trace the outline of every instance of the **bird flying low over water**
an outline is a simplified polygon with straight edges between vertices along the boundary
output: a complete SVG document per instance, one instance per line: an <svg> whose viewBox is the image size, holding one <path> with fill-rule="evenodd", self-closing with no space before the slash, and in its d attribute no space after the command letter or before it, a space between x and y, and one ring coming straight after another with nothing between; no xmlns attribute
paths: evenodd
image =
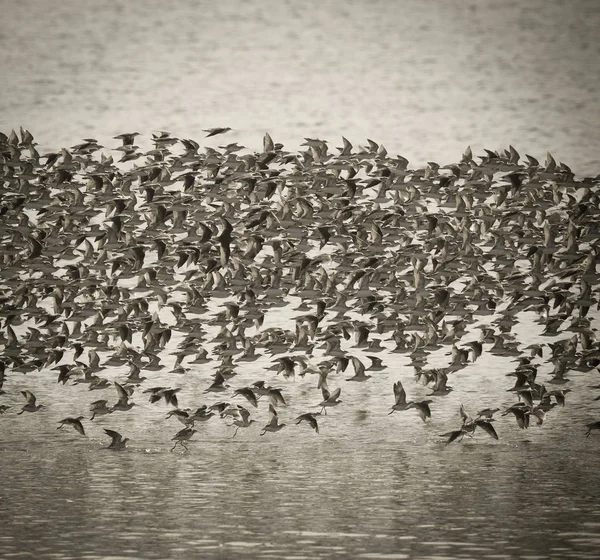
<svg viewBox="0 0 600 560"><path fill-rule="evenodd" d="M401 381L397 381L393 386L394 395L395 399L395 403L388 414L391 414L395 411L402 411L406 410L410 408L409 404L406 399L406 393L402 384Z"/></svg>
<svg viewBox="0 0 600 560"><path fill-rule="evenodd" d="M194 434L197 430L190 427L186 427L178 432L171 440L176 442L171 449L172 452L175 449L177 445L181 445L186 451L189 451L185 442L190 440L190 439Z"/></svg>
<svg viewBox="0 0 600 560"><path fill-rule="evenodd" d="M323 399L319 405L317 405L321 407L321 412L327 414L327 408L334 407L338 405L342 402L339 398L341 391L339 387L332 392L334 393L330 393L328 389L324 385L321 387Z"/></svg>
<svg viewBox="0 0 600 560"><path fill-rule="evenodd" d="M45 405L36 405L36 397L30 390L24 390L26 391L21 391L22 395L26 398L26 403L18 414L20 415L24 412L36 412L40 410Z"/></svg>
<svg viewBox="0 0 600 560"><path fill-rule="evenodd" d="M588 437L590 436L592 431L596 430L600 430L600 420L596 422L586 424L587 430L585 435Z"/></svg>
<svg viewBox="0 0 600 560"><path fill-rule="evenodd" d="M118 450L122 450L126 448L126 445L130 438L123 438L119 432L109 429L104 429L105 433L112 438L112 440L107 449Z"/></svg>
<svg viewBox="0 0 600 560"><path fill-rule="evenodd" d="M304 413L296 418L296 424L300 424L303 421L307 422L310 426L317 433L319 433L319 429L315 413Z"/></svg>
<svg viewBox="0 0 600 560"><path fill-rule="evenodd" d="M237 433L240 428L247 428L256 421L250 418L250 412L245 408L241 406L238 406L238 410L239 412L240 418L234 420L232 424L236 426L236 429L232 437L235 437Z"/></svg>
<svg viewBox="0 0 600 560"><path fill-rule="evenodd" d="M277 432L281 430L287 424L283 423L279 423L278 419L278 415L276 410L273 405L269 405L270 420L269 423L264 426L262 431L260 435L264 435L268 432Z"/></svg>
<svg viewBox="0 0 600 560"><path fill-rule="evenodd" d="M459 409L459 413L462 421L462 426L457 430L455 430L441 435L447 438L446 445L447 445L457 440L461 441L465 435L472 437L476 429L479 428L485 432L491 437L496 440L499 439L495 429L492 424L493 420L491 417L492 411L489 418L479 416L475 419L466 411L465 407L461 404Z"/></svg>
<svg viewBox="0 0 600 560"><path fill-rule="evenodd" d="M434 401L427 399L425 400L415 402L411 402L408 404L408 408L414 408L423 422L427 422L427 419L431 417L431 411L429 405Z"/></svg>
<svg viewBox="0 0 600 560"><path fill-rule="evenodd" d="M81 421L84 419L84 416L80 416L75 418L73 417L69 417L64 419L59 422L59 426L56 428L58 429L62 428L65 424L71 426L79 433L83 436L86 436L85 431Z"/></svg>

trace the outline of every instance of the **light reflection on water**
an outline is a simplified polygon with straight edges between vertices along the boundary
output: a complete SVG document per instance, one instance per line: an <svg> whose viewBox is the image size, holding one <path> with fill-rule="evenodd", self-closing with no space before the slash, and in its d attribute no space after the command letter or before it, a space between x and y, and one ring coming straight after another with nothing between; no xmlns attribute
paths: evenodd
<svg viewBox="0 0 600 560"><path fill-rule="evenodd" d="M59 385L47 369L7 379L5 399L16 408L2 416L0 510L4 524L0 553L6 558L27 553L54 558L160 558L188 556L207 558L403 558L464 558L538 555L557 558L595 558L600 544L600 514L594 512L600 493L597 437L584 438L583 424L590 419L588 389L594 375L573 371L567 405L551 410L542 426L519 431L512 416L497 418L498 443L482 434L447 447L441 434L457 427L460 402L472 411L488 406L508 406L515 400L504 372L514 370L513 358L485 355L449 378L456 390L432 403L432 420L425 425L412 410L387 415L393 402L391 383L401 378L411 398L423 398L429 390L415 383L405 355L384 354L388 369L377 373L366 383L346 383L347 373L331 374L330 382L343 386L343 404L319 418L320 434L316 434L305 425L293 426L296 415L317 408L314 376L279 381L290 403L279 414L288 426L277 434L258 435L267 407L256 409L257 424L231 437L234 429L218 418L202 424L189 445L189 453L169 452L172 436L181 426L176 420L165 424L166 404L151 404L137 392L135 409L85 422L88 438L80 438L73 430L55 430L55 422L79 409L85 415L91 398L115 399L114 388L90 393L79 385ZM221 400L222 396L202 393L213 371L199 366L178 377L166 370L153 373L152 384L182 386L180 407ZM39 401L50 406L35 414L15 415L21 386L35 386ZM237 388L263 377L271 356L240 367L232 384ZM131 438L130 448L122 452L109 451L103 428L115 428ZM539 336L540 329L526 313L515 328L523 345ZM101 372L110 380L123 377L123 367ZM429 357L447 364L446 347ZM548 375L552 366L542 363L539 376ZM274 311L284 320L286 309ZM352 353L363 357L364 350L354 349Z"/></svg>
<svg viewBox="0 0 600 560"><path fill-rule="evenodd" d="M40 152L72 146L90 136L111 147L113 135L136 130L148 138L151 131L166 130L178 137L202 140L202 130L214 126L231 126L227 139L257 150L266 130L287 149L296 150L305 136L322 138L338 145L342 134L356 145L374 139L419 167L432 160L444 165L455 161L469 144L476 150L514 147L539 158L548 150L582 176L597 173L600 139L597 133L599 113L597 60L600 53L596 35L600 20L599 3L587 0L531 0L527 2L483 0L403 1L401 8L386 0L304 2L300 7L294 2L252 0L217 2L182 1L168 4L157 0L134 2L63 0L52 5L36 0L4 0L4 33L0 33L0 70L4 86L0 102L0 125L5 133L20 126L28 128L40 144Z"/></svg>
<svg viewBox="0 0 600 560"><path fill-rule="evenodd" d="M4 479L1 492L5 537L0 542L3 557L25 553L57 557L179 557L184 554L205 557L291 558L337 557L392 558L410 557L435 558L486 557L543 553L547 557L595 557L600 540L600 515L595 507L598 498L597 447L570 435L567 429L559 454L554 442L541 439L528 445L490 444L485 440L445 447L442 443L411 442L416 431L387 435L373 442L282 431L271 439L240 441L195 441L187 454L169 453L165 448L151 452L135 447L119 453L79 442L58 447L51 441L37 441L24 449L4 443L1 461Z"/></svg>

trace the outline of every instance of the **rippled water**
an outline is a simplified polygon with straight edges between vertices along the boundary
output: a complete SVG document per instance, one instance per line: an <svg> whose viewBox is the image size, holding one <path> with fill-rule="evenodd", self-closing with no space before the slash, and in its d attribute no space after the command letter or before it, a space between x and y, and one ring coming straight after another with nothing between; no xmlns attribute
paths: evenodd
<svg viewBox="0 0 600 560"><path fill-rule="evenodd" d="M342 134L356 145L372 138L419 166L430 160L445 164L457 161L468 144L478 153L484 148L497 149L514 145L518 151L543 158L547 150L581 174L597 174L600 162L600 75L596 69L600 53L600 4L594 0L502 0L461 0L439 1L335 0L294 2L273 0L180 1L172 4L156 0L139 2L108 0L4 0L0 32L2 91L0 98L0 130L26 126L45 150L72 146L87 136L97 138L108 147L116 134L136 130L148 138L153 130L167 130L177 137L200 139L204 128L226 125L234 129L227 139L257 150L266 131L293 150L307 137L320 137L339 145Z"/></svg>
<svg viewBox="0 0 600 560"><path fill-rule="evenodd" d="M565 432L561 442L534 438L530 443L470 444L448 447L407 438L401 425L391 432L370 438L305 437L299 436L233 442L229 440L197 441L188 455L138 449L118 453L91 447L86 442L40 442L25 449L3 446L3 529L0 545L4 558L30 553L49 558L166 557L329 558L479 558L508 557L596 558L600 538L600 516L596 506L598 498L597 447L582 446L578 432Z"/></svg>
<svg viewBox="0 0 600 560"><path fill-rule="evenodd" d="M253 416L262 420L232 438L233 429L217 418L201 425L185 453L169 451L173 434L182 426L174 420L165 432L165 403L151 404L138 394L135 409L86 422L87 440L70 429L55 430L56 422L77 410L86 415L91 396L78 385L56 385L54 372L47 369L7 378L4 401L15 408L1 416L0 499L3 524L0 548L3 558L30 554L51 558L175 558L185 556L208 558L498 558L503 557L595 558L600 544L598 437L584 437L584 423L590 420L590 395L587 385L595 379L594 373L572 372L567 406L551 410L542 426L519 431L512 416L497 418L498 443L483 434L448 447L442 434L459 426L458 407L461 402L472 412L486 406L508 406L515 401L503 372L515 369L509 358L487 355L450 377L455 391L434 401L431 422L425 424L411 411L387 415L393 400L391 383L401 378L411 398L425 395L429 390L414 383L406 357L384 354L388 370L377 373L367 383L343 384L343 404L319 419L319 435L305 426L289 425L277 434L258 435L267 410L261 405ZM212 370L197 366L175 379L169 367L152 375L152 384L182 386L180 407L220 400L221 396L203 394ZM313 375L280 381L289 402L279 417L290 425L300 412L316 409ZM35 414L15 415L20 403L17 387L36 387L37 400L48 407ZM270 357L238 368L235 387L263 378ZM117 428L132 439L128 449L119 453L106 448L105 427ZM540 329L529 312L515 329L524 345L538 337ZM122 379L126 367L101 372L109 379ZM94 392L94 398L114 399L114 387ZM429 359L432 364L449 360L443 349ZM269 311L283 322L286 310ZM541 378L552 368L541 365ZM365 356L363 351L354 348L353 355Z"/></svg>
<svg viewBox="0 0 600 560"><path fill-rule="evenodd" d="M268 413L261 406L256 424L232 438L233 429L215 418L199 428L186 453L169 451L173 434L181 427L174 418L165 432L165 405L136 398L136 409L86 422L87 440L70 429L56 430L57 421L78 411L87 415L91 395L77 386L56 384L56 371L32 372L7 379L3 402L14 407L0 417L0 557L34 556L48 558L484 558L597 558L600 545L600 477L598 470L600 434L586 438L584 424L597 419L599 408L587 386L598 383L596 372L570 372L572 389L565 406L553 409L542 426L519 431L511 415L496 420L499 442L482 435L446 447L442 434L457 428L459 403L474 411L487 406L508 406L515 401L504 373L515 369L511 359L486 355L449 379L456 391L435 401L431 423L423 424L412 410L388 416L394 380L402 380L411 398L424 398L429 390L412 382L413 369L401 355L384 355L388 369L364 384L344 384L343 405L321 418L318 436L305 425L290 425L278 433L258 436ZM268 2L111 2L8 0L2 3L0 129L27 126L44 150L71 145L90 135L113 147L112 135L134 129L144 134L164 128L181 137L201 138L203 128L222 125L234 128L226 140L257 148L265 131L292 149L307 135L328 138L335 146L342 134L357 144L371 137L416 163L455 161L466 146L498 148L510 145L543 158L546 149L581 173L596 174L600 167L598 41L600 7L595 1L469 2ZM318 410L312 377L280 381L291 401L279 415L289 424L303 411ZM214 368L199 366L175 380L182 389L182 407L220 400L202 394ZM38 400L48 407L35 414L15 415L22 402L19 390L35 386ZM239 368L235 387L262 379L269 357ZM108 450L103 428L117 428L132 439L128 449L118 453ZM530 313L515 328L523 345L536 340L541 328ZM269 311L265 327L286 321L285 310ZM127 368L112 368L101 373L110 380L122 379ZM157 372L152 381L173 384L173 374ZM94 398L116 399L114 387L94 393ZM447 365L446 347L431 359ZM553 368L547 363L540 368L542 379ZM479 337L475 329L461 343Z"/></svg>

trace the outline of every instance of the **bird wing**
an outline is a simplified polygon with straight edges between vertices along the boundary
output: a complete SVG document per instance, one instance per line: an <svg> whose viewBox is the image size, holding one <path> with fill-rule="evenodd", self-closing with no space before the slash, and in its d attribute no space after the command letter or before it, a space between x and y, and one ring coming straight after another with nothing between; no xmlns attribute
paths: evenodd
<svg viewBox="0 0 600 560"><path fill-rule="evenodd" d="M332 402L336 401L339 397L341 393L341 388L338 387L329 397L327 400Z"/></svg>
<svg viewBox="0 0 600 560"><path fill-rule="evenodd" d="M113 430L109 429L104 429L105 433L112 438L112 443L117 442L121 440L122 438L121 434Z"/></svg>
<svg viewBox="0 0 600 560"><path fill-rule="evenodd" d="M118 396L118 400L121 402L127 402L129 397L128 393L127 392L124 387L117 382L114 382L115 387L117 391Z"/></svg>
<svg viewBox="0 0 600 560"><path fill-rule="evenodd" d="M458 439L460 437L465 435L465 432L461 429L462 430L458 430L450 432L446 434L443 434L443 437L448 437L446 444L447 445Z"/></svg>
<svg viewBox="0 0 600 560"><path fill-rule="evenodd" d="M481 428L482 429L490 436L496 440L500 439L499 438L495 429L491 422L488 421L478 420L475 423L477 427Z"/></svg>
<svg viewBox="0 0 600 560"><path fill-rule="evenodd" d="M394 384L393 388L395 397L395 403L398 404L406 404L406 393L400 380Z"/></svg>
<svg viewBox="0 0 600 560"><path fill-rule="evenodd" d="M473 422L473 420L471 416L466 410L463 404L461 404L459 409L459 413L462 420L463 426L466 424L469 424Z"/></svg>
<svg viewBox="0 0 600 560"><path fill-rule="evenodd" d="M355 374L359 376L363 376L365 372L365 367L361 360L359 358L352 356L351 358L352 362L355 372Z"/></svg>

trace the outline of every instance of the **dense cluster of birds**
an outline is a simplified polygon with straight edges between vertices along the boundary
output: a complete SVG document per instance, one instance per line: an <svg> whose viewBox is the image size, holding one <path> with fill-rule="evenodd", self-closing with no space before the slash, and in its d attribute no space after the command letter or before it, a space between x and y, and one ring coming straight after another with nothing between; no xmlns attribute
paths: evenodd
<svg viewBox="0 0 600 560"><path fill-rule="evenodd" d="M58 152L40 154L30 132L0 134L1 341L0 345L0 421L52 409L52 402L38 404L30 372L47 372L46 378L104 395L89 400L89 419L78 413L58 421L58 429L68 425L85 437L87 427L100 423L113 449L125 449L129 438L102 423L144 402L166 404L166 419L175 418L184 426L170 440L183 449L205 421L227 420L236 432L254 425L261 401L270 418L259 434L276 433L287 425L278 419L294 396L290 379L310 379L315 394L311 410L290 418L319 432L319 422L343 409L343 389L350 382L369 384L374 375L389 378L389 392L379 398L389 404L389 414L413 410L428 423L437 401L453 391L448 379L486 353L514 358L513 403L470 413L461 404L456 429L441 435L447 444L473 436L477 429L498 440L494 414L514 415L518 429L541 423L554 406L565 406L572 371L598 372L600 347L593 318L599 308L597 264L599 260L600 178L576 179L569 167L548 155L544 164L528 154L523 162L514 148L474 157L469 148L457 164L410 169L406 160L372 141L357 149L344 137L342 147L332 149L325 140L307 138L299 152L289 152L265 134L262 151L253 152L234 142L213 148L163 132L152 135L153 150L143 151L135 144L137 133L120 134L120 145L109 152L93 138ZM426 400L410 400L388 360L399 353L409 359L416 384L432 388ZM524 348L511 329L524 311L534 312L546 338ZM208 402L192 408L181 408L180 376L202 371L195 382ZM251 365L263 374L252 384L237 383L236 375ZM293 327L264 326L279 315L292 314ZM428 358L440 349L448 352L447 364L433 368ZM476 322L489 318L477 339L464 341ZM24 397L23 407L5 404L10 392ZM543 358L554 366L552 373L537 376ZM207 137L222 136L231 128L207 129ZM172 385L155 386L151 378L159 374ZM122 368L129 372L117 380L107 374ZM600 421L587 424L587 435L600 428ZM341 376L351 366L352 377Z"/></svg>

